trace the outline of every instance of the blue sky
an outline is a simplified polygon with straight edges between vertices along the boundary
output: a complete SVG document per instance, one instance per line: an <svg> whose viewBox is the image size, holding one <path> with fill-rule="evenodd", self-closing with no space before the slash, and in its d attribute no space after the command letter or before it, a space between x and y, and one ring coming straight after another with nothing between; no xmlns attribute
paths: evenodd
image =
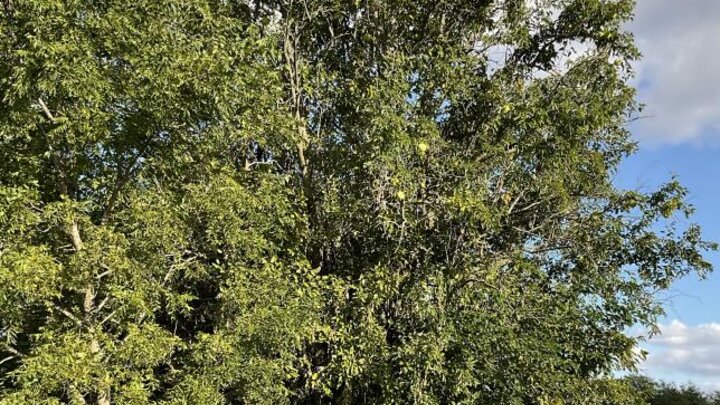
<svg viewBox="0 0 720 405"><path fill-rule="evenodd" d="M635 21L628 27L634 34L644 57L635 67L637 74L634 85L639 89L638 98L648 106L645 113L648 117L634 123L630 128L640 145L640 151L623 163L615 179L616 184L621 187L648 191L675 175L690 191L689 198L697 210L691 222L699 222L709 240L720 241L720 0L638 0ZM718 270L703 281L693 275L675 284L666 298L666 316L661 325L662 334L643 346L650 354L640 368L650 376L680 383L690 381L708 390L720 389L720 255L712 253L709 257Z"/></svg>
<svg viewBox="0 0 720 405"><path fill-rule="evenodd" d="M656 378L681 383L692 382L708 390L720 390L720 255L716 252L707 256L718 270L704 279L691 275L675 283L665 298L666 315L661 324L663 335L650 340L644 347L650 353L642 368L645 373ZM641 142L641 151L624 162L614 180L620 187L650 191L675 175L690 191L689 200L697 210L689 222L695 222L702 225L706 239L720 242L720 216L716 213L720 204L720 146L693 142L654 145ZM713 133L715 137L720 137L720 133Z"/></svg>
<svg viewBox="0 0 720 405"><path fill-rule="evenodd" d="M643 147L638 154L631 157L623 163L615 179L616 184L626 188L651 191L674 175L691 191L688 199L697 211L687 222L696 222L702 226L706 239L720 241L720 217L715 212L720 205L720 182L713 181L716 176L720 178L720 148L715 146L707 147L691 144L680 144L655 147ZM693 275L686 277L674 285L670 294L672 298L666 307L668 318L675 319L687 324L694 325L720 320L720 256L716 252L707 255L719 270L703 280Z"/></svg>

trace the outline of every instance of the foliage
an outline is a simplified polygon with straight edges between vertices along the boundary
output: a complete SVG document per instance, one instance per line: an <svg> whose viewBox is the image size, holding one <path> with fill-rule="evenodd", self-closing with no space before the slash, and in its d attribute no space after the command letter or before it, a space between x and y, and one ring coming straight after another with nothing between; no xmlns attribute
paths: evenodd
<svg viewBox="0 0 720 405"><path fill-rule="evenodd" d="M695 385L689 384L680 386L668 383L655 381L643 376L633 376L625 378L625 381L644 397L649 405L715 405L720 404L720 392L716 392L712 394L704 393Z"/></svg>
<svg viewBox="0 0 720 405"><path fill-rule="evenodd" d="M636 400L626 384L607 378L614 370L634 368L636 340L622 333L633 324L652 326L663 311L657 296L679 277L712 270L702 253L715 246L703 240L698 226L678 227L675 221L691 214L684 189L674 180L653 193L617 190L611 181L620 161L635 149L624 126L638 109L630 85L630 62L639 56L623 26L633 13L631 0L254 0L105 0L4 0L0 42L0 404L136 404L327 403L634 404Z"/></svg>

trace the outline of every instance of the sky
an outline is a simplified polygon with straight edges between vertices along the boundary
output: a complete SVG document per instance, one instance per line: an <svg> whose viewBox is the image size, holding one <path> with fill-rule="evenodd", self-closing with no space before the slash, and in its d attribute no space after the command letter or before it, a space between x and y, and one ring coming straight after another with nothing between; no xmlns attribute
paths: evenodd
<svg viewBox="0 0 720 405"><path fill-rule="evenodd" d="M689 200L697 209L690 221L702 225L706 239L720 241L720 109L720 0L638 0L634 20L629 26L644 57L635 65L636 75L633 83L638 90L638 99L646 105L645 118L632 123L630 129L640 146L639 152L622 163L614 181L619 187L649 191L675 175L689 190ZM676 283L664 299L667 313L660 326L662 334L642 345L650 354L641 365L641 371L652 377L678 383L692 382L705 390L720 390L720 255L715 253L707 256L718 270L703 280L692 275Z"/></svg>

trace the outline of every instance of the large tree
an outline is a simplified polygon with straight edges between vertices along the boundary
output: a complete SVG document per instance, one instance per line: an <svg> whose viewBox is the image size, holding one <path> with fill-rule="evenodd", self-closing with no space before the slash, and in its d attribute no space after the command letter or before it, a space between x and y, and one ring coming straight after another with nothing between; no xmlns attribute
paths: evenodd
<svg viewBox="0 0 720 405"><path fill-rule="evenodd" d="M691 213L683 189L675 180L649 194L616 189L611 182L620 161L635 149L625 126L639 110L629 83L631 62L639 55L623 25L633 15L631 0L4 0L0 32L0 404L139 404L344 403L611 404L635 402L629 387L605 377L636 364L636 339L623 334L632 325L654 326L661 309L659 296L678 276L711 270L701 254L710 247L695 225L678 227L675 220Z"/></svg>

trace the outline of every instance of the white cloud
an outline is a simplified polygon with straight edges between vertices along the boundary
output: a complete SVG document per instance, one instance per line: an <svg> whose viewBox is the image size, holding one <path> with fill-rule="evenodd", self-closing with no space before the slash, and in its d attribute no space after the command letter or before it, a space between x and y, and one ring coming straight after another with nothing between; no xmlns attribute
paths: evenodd
<svg viewBox="0 0 720 405"><path fill-rule="evenodd" d="M645 349L649 352L648 356L641 366L643 370L654 377L671 379L679 382L692 381L703 388L710 390L720 389L720 323L709 323L696 326L689 326L679 321L675 320L669 323L660 326L661 334L651 339Z"/></svg>
<svg viewBox="0 0 720 405"><path fill-rule="evenodd" d="M715 346L720 349L720 324L716 323L712 323L702 324L696 327L689 327L678 320L674 320L663 327L661 335L653 339L654 344L669 347L680 347L690 345L697 347L710 347Z"/></svg>
<svg viewBox="0 0 720 405"><path fill-rule="evenodd" d="M644 56L636 68L638 74L636 84L639 88L639 98L648 107L644 114L652 117L638 121L632 129L638 138L648 143L676 143L690 141L704 141L711 137L720 140L720 0L638 0L635 21L628 26L635 35L636 41Z"/></svg>

